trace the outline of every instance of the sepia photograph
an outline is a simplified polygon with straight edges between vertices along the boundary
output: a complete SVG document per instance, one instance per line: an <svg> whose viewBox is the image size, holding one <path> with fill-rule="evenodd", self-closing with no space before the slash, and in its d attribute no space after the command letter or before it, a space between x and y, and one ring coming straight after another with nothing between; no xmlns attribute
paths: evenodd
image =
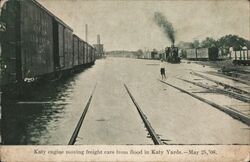
<svg viewBox="0 0 250 162"><path fill-rule="evenodd" d="M192 161L250 161L250 52L250 0L82 0L0 0L0 63L1 153L2 161L43 161L42 154L46 161L76 161L67 157L74 154L82 157L81 161L169 161L187 160ZM34 155L36 159L22 159L22 152L28 156ZM113 155L115 159L108 159Z"/></svg>

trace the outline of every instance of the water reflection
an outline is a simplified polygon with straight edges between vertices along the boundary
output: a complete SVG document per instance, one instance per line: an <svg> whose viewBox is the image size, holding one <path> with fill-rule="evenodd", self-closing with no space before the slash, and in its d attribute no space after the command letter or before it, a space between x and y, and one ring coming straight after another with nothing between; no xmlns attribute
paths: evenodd
<svg viewBox="0 0 250 162"><path fill-rule="evenodd" d="M3 94L2 99L2 142L4 145L33 144L40 144L42 139L42 143L47 144L46 140L49 140L50 136L48 132L56 128L58 120L60 120L65 112L65 107L68 103L67 104L67 99L71 96L72 89L75 83L75 77L58 81L50 82L45 84L41 84L31 85L24 88L24 92L14 97L8 97L8 94Z"/></svg>

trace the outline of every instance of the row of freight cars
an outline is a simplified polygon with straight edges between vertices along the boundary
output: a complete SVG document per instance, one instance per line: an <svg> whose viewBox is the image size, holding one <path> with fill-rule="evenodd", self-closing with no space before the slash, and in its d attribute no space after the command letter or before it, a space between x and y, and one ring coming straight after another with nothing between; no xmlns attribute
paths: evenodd
<svg viewBox="0 0 250 162"><path fill-rule="evenodd" d="M40 4L34 0L10 0L8 1L2 1L0 11L0 59L1 81L0 85L3 85L22 82L27 78L37 78L49 75L54 75L60 73L69 71L71 72L78 69L94 64L95 60L95 51L93 47L79 38L79 37L73 34L73 29L46 9Z"/></svg>
<svg viewBox="0 0 250 162"><path fill-rule="evenodd" d="M187 49L182 51L183 55L185 55L187 59L192 60L208 60L213 61L225 59L229 59L232 60L233 63L236 64L250 65L250 50L247 50L233 51L226 56L226 58L219 55L219 49L215 47L210 47L212 48L205 48Z"/></svg>

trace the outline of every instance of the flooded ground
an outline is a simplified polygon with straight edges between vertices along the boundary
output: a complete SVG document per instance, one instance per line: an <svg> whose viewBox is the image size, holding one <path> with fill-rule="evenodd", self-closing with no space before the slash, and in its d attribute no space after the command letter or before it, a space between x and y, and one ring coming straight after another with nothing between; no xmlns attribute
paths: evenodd
<svg viewBox="0 0 250 162"><path fill-rule="evenodd" d="M3 144L46 144L67 144L70 139L79 119L95 85L97 85L90 106L83 123L77 139L76 144L153 144L150 138L147 138L148 134L140 117L135 107L124 88L125 83L128 87L157 134L169 144L249 144L250 138L250 131L248 126L213 107L177 90L159 82L160 77L159 70L159 61L153 60L141 60L122 58L108 58L101 60L97 60L95 65L75 75L63 80L51 82L28 89L24 96L19 96L16 100L2 106L2 140ZM216 69L195 64L184 62L180 64L166 64L167 77L166 82L173 84L222 105L238 105L243 103L229 97L207 93L200 93L206 90L182 81L177 78L190 79L196 79L189 72L195 70L202 72L211 71Z"/></svg>

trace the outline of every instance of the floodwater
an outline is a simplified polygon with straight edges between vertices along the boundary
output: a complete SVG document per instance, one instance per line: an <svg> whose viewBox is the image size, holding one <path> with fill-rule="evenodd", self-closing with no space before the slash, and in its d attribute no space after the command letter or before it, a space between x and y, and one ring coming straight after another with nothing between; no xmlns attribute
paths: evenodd
<svg viewBox="0 0 250 162"><path fill-rule="evenodd" d="M59 144L64 145L68 143L92 92L96 84L96 88L88 111L84 120L76 142L77 145L94 144L153 144L151 139L147 138L148 134L140 117L137 111L123 85L126 84L157 134L169 144L249 144L250 139L250 131L248 126L209 105L208 105L159 82L159 61L151 60L140 60L124 58L108 58L101 60L97 60L95 65L79 73L59 81L51 81L25 89L24 95L18 96L11 100L3 97L2 114L2 143L7 145L48 144L52 145ZM191 85L179 80L178 78L187 78L192 77L186 69L197 69L207 71L211 69L194 64L170 64L166 63L167 73L167 82L174 84L180 87L195 92L204 91L204 89ZM216 96L221 105L225 105L229 102L234 102L231 98ZM207 96L207 94L197 94Z"/></svg>

